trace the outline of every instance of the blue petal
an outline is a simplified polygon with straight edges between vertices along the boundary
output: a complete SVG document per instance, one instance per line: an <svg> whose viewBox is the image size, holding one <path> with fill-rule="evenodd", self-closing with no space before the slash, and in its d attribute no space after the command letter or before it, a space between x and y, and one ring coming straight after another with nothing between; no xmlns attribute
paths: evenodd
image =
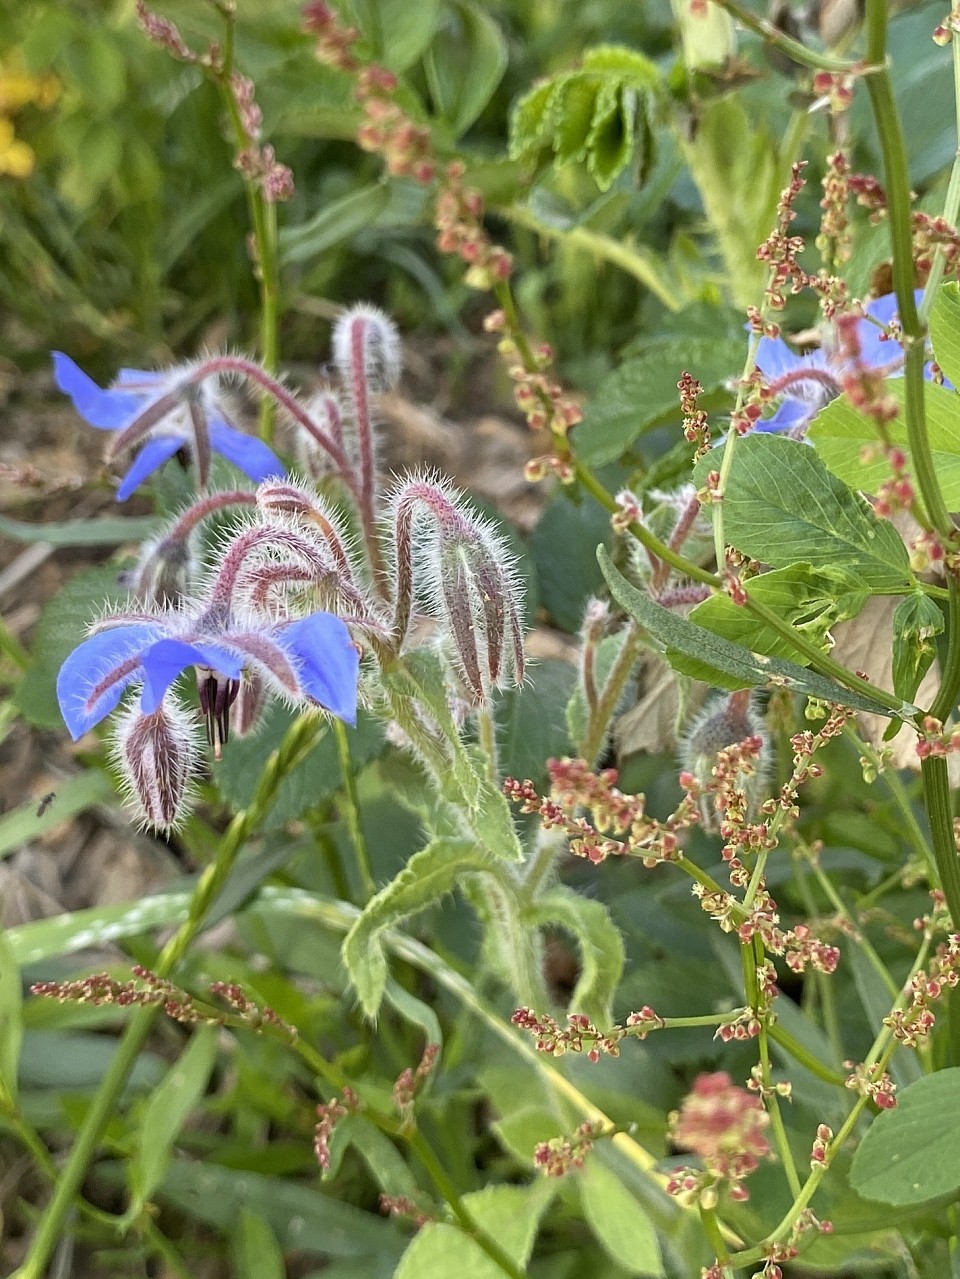
<svg viewBox="0 0 960 1279"><path fill-rule="evenodd" d="M96 701L92 707L87 705L90 694L111 672L139 653L162 633L157 625L141 623L136 625L120 626L95 634L75 648L61 666L57 681L57 695L62 715L73 739L77 740L109 714L115 708L128 685L142 676L138 666L108 688Z"/></svg>
<svg viewBox="0 0 960 1279"><path fill-rule="evenodd" d="M61 391L70 396L77 411L89 424L101 429L117 430L126 426L141 410L144 400L143 395L102 389L85 374L71 358L60 352L53 352L53 359L56 384Z"/></svg>
<svg viewBox="0 0 960 1279"><path fill-rule="evenodd" d="M342 620L328 613L318 612L304 618L285 625L277 632L278 643L297 660L301 682L309 696L326 709L349 724L356 724L359 655Z"/></svg>
<svg viewBox="0 0 960 1279"><path fill-rule="evenodd" d="M806 425L816 413L814 406L792 398L784 398L769 418L759 420L754 428L754 432L769 433L781 433Z"/></svg>
<svg viewBox="0 0 960 1279"><path fill-rule="evenodd" d="M760 340L756 353L755 362L768 381L773 381L800 367L803 362L802 357L793 352L783 339L763 336Z"/></svg>
<svg viewBox="0 0 960 1279"><path fill-rule="evenodd" d="M194 665L207 666L232 679L239 679L244 661L226 649L214 644L199 643L195 644L167 638L156 641L143 655L144 686L140 705L144 713L150 714L157 710L166 692L170 686L185 669Z"/></svg>
<svg viewBox="0 0 960 1279"><path fill-rule="evenodd" d="M211 447L257 483L273 476L282 476L286 473L283 465L269 447L260 440L234 429L218 418L212 418L209 424Z"/></svg>
<svg viewBox="0 0 960 1279"><path fill-rule="evenodd" d="M116 493L116 501L126 501L145 479L158 469L184 445L185 441L182 436L165 434L148 440L139 451L133 463L124 477Z"/></svg>

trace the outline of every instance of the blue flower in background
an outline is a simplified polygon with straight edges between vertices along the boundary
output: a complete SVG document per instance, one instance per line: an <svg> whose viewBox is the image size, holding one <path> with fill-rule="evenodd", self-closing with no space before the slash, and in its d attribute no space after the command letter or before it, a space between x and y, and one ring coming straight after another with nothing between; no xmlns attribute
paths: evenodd
<svg viewBox="0 0 960 1279"><path fill-rule="evenodd" d="M75 741L113 711L130 685L141 684L140 711L147 716L158 711L170 686L188 668L197 667L201 706L207 721L208 736L217 754L228 733L228 714L246 669L284 701L305 707L319 706L348 723L356 722L359 654L343 621L330 613L316 612L299 619L279 622L267 619L237 621L213 608L199 613L139 614L109 618L67 657L57 677L57 695L63 717Z"/></svg>
<svg viewBox="0 0 960 1279"><path fill-rule="evenodd" d="M759 420L754 430L764 432L802 434L815 415L841 392L843 378L849 367L849 362L835 347L825 346L804 355L797 354L780 338L762 337L756 355L756 364L763 375L766 385L781 398L772 416ZM884 372L891 377L902 377L903 349L899 343L884 335L884 328L890 325L898 316L895 294L882 295L864 308L869 319L858 320L856 332L860 351L860 363L868 368ZM915 296L918 302L922 296L922 290L917 290ZM932 376L928 365L926 375L929 380Z"/></svg>
<svg viewBox="0 0 960 1279"><path fill-rule="evenodd" d="M212 452L220 454L255 482L284 473L284 466L266 444L228 424L216 391L189 376L189 370L178 369L162 373L123 369L114 387L103 390L66 354L53 352L56 386L71 398L78 413L93 427L116 433L107 450L108 462L126 450L139 449L117 492L117 500L125 501L138 486L173 456L185 450L195 461L199 488L207 483Z"/></svg>

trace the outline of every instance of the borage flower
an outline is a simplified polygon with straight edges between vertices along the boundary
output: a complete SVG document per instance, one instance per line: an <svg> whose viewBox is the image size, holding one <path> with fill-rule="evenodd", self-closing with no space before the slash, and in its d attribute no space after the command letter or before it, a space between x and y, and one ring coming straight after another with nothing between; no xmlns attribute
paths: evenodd
<svg viewBox="0 0 960 1279"><path fill-rule="evenodd" d="M212 452L220 454L255 482L284 473L284 466L266 444L228 424L218 390L210 381L198 382L186 366L162 373L122 369L113 388L102 389L72 359L61 352L53 352L56 386L71 398L78 413L93 427L117 433L107 447L106 458L110 462L126 450L139 449L117 492L117 500L125 501L137 487L174 455L188 455L195 463L199 488L208 482Z"/></svg>
<svg viewBox="0 0 960 1279"><path fill-rule="evenodd" d="M902 377L904 355L902 346L889 332L899 319L895 294L882 295L866 305L864 317L851 325L843 340L832 334L822 347L803 355L795 353L782 338L761 337L756 354L756 365L762 374L767 390L780 401L772 415L758 421L754 429L761 432L801 435L818 412L846 389L846 384L864 370L883 376ZM930 380L933 374L928 364L925 375ZM919 303L923 291L918 290L915 295ZM851 347L857 354L851 359Z"/></svg>
<svg viewBox="0 0 960 1279"><path fill-rule="evenodd" d="M174 767L162 742L188 741L182 727L184 714L167 692L185 670L194 667L209 741L217 759L228 736L233 703L259 702L265 690L300 708L319 707L352 725L356 721L359 654L342 619L318 611L302 618L278 621L254 614L246 615L209 605L192 611L110 616L66 658L58 676L57 693L63 717L75 741L114 711L129 686L142 685L138 707L127 708L116 758L149 823L167 829L181 812L186 785L184 768Z"/></svg>

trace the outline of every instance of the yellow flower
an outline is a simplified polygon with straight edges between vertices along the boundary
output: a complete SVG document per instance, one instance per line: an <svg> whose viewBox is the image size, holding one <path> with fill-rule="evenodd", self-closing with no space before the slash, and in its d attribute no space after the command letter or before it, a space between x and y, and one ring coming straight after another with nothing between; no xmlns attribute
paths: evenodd
<svg viewBox="0 0 960 1279"><path fill-rule="evenodd" d="M12 122L4 116L0 116L0 174L22 179L28 177L32 172L34 165L34 153L26 143L16 138Z"/></svg>
<svg viewBox="0 0 960 1279"><path fill-rule="evenodd" d="M32 173L35 161L34 152L28 144L16 137L13 123L10 117L25 106L33 104L42 109L50 107L59 95L59 83L53 75L33 76L0 68L0 174L23 180Z"/></svg>

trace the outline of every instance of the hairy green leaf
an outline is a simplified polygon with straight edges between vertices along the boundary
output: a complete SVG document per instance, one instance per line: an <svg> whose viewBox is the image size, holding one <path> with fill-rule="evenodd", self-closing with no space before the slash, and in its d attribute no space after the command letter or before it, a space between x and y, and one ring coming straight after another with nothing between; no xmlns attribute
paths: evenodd
<svg viewBox="0 0 960 1279"><path fill-rule="evenodd" d="M604 548L599 548L598 558L614 598L667 649L668 660L672 650L702 663L702 678L726 688L763 687L773 683L812 697L888 717L911 719L919 713L918 709L906 703L896 713L863 693L848 689L795 663L781 659L759 656L671 613L628 582L617 570Z"/></svg>
<svg viewBox="0 0 960 1279"><path fill-rule="evenodd" d="M387 977L387 964L379 934L412 915L434 904L454 889L465 874L487 868L491 859L471 842L451 840L435 840L415 855L395 879L369 901L344 940L343 960L367 1016L375 1017L381 1002Z"/></svg>
<svg viewBox="0 0 960 1279"><path fill-rule="evenodd" d="M555 924L574 937L580 954L580 974L569 1002L570 1012L586 1014L601 1029L613 1023L613 1001L623 973L625 954L623 940L606 906L601 902L589 899L563 885L557 885L537 901L528 913L531 921L540 925Z"/></svg>

